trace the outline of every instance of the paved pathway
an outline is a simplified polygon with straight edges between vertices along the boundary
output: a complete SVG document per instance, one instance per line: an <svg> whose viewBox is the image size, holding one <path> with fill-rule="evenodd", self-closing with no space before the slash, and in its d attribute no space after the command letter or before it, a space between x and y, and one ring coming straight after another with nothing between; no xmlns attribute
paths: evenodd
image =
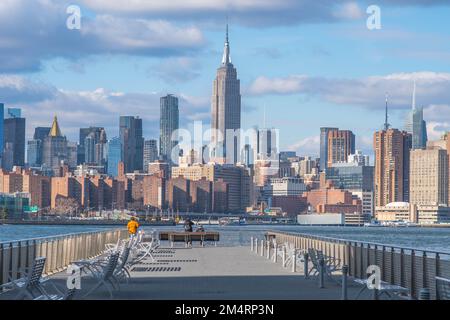
<svg viewBox="0 0 450 320"><path fill-rule="evenodd" d="M250 251L250 247L207 247L203 248L161 248L156 255L156 263L148 259L132 268L130 283L121 285L121 290L114 292L114 299L168 299L172 300L201 299L225 300L230 299L268 300L313 299L341 299L341 287L333 282L326 282L326 288L319 290L316 276L305 280L302 265L298 266L296 273L291 272L291 268L286 269L281 266L281 261L274 263ZM108 299L109 295L105 289L100 289L88 296L88 299ZM86 276L82 277L82 288L77 297L82 296L94 283ZM54 282L61 287L65 285L66 273L61 273L52 276ZM354 297L359 289L356 285L351 285L349 289L349 297ZM0 299L6 299L8 295L0 295Z"/></svg>

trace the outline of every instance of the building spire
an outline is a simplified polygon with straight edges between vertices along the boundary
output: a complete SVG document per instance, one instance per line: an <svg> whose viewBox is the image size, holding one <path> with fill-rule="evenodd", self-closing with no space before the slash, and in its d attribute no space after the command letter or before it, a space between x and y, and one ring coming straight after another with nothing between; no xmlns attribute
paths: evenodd
<svg viewBox="0 0 450 320"><path fill-rule="evenodd" d="M415 110L416 108L416 80L414 79L413 91L412 102L412 110Z"/></svg>
<svg viewBox="0 0 450 320"><path fill-rule="evenodd" d="M229 37L228 22L226 25L226 37L225 42L223 55L222 62L222 66L224 66L230 64L231 64L230 48L229 43Z"/></svg>
<svg viewBox="0 0 450 320"><path fill-rule="evenodd" d="M59 126L57 118L57 117L55 114L51 129L49 135L49 136L54 137L58 137L62 136Z"/></svg>
<svg viewBox="0 0 450 320"><path fill-rule="evenodd" d="M386 91L385 99L386 97L385 103L386 101L385 108L385 117L384 130L386 131L388 130L390 126L388 122L388 94Z"/></svg>

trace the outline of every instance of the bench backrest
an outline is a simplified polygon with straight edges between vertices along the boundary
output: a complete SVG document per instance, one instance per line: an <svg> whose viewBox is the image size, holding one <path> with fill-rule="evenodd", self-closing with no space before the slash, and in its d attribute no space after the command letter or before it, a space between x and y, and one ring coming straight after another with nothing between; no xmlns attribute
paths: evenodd
<svg viewBox="0 0 450 320"><path fill-rule="evenodd" d="M45 264L46 258L47 257L39 257L34 260L34 261L32 266L27 276L27 282L26 286L29 287L38 285L40 280L41 279Z"/></svg>
<svg viewBox="0 0 450 320"><path fill-rule="evenodd" d="M131 248L128 244L127 246L125 246L120 256L120 265L119 263L118 268L122 269L126 264L128 260Z"/></svg>
<svg viewBox="0 0 450 320"><path fill-rule="evenodd" d="M317 255L317 251L315 249L309 248L308 251L309 259L310 257L311 261L315 267L318 267L319 265L318 257Z"/></svg>
<svg viewBox="0 0 450 320"><path fill-rule="evenodd" d="M119 252L114 252L116 253L111 254L108 259L108 263L105 266L103 274L103 279L106 280L110 278L113 274L118 262L119 256Z"/></svg>
<svg viewBox="0 0 450 320"><path fill-rule="evenodd" d="M437 297L435 297L439 300L450 300L450 279L439 277L434 278L436 279Z"/></svg>

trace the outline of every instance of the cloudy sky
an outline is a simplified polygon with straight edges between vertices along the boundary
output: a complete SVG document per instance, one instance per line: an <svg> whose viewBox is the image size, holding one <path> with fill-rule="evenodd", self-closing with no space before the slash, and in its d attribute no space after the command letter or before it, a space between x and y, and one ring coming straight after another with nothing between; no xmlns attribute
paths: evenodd
<svg viewBox="0 0 450 320"><path fill-rule="evenodd" d="M371 154L372 133L383 126L385 92L390 96L390 122L394 127L403 128L405 114L411 107L413 80L417 82L417 105L423 106L429 137L436 140L446 130L450 130L450 35L448 21L450 14L450 0L378 0L372 1L330 0L126 0L1 0L0 5L0 100L7 107L20 107L27 120L27 137L32 137L34 126L50 126L53 115L57 114L64 134L76 142L79 127L98 125L105 126L109 137L117 135L119 115L138 115L144 119L145 138L158 138L159 96L172 92L180 97L180 112L182 126L189 128L194 121L202 121L205 127L209 127L212 81L221 59L227 16L230 26L231 56L241 82L243 127L262 126L264 109L266 114L266 125L280 129L281 150L294 150L303 155L318 155L319 126L332 126L352 130L357 136L357 148ZM367 8L372 3L381 8L381 30L369 30L366 25ZM82 14L80 31L66 28L67 6L79 5Z"/></svg>

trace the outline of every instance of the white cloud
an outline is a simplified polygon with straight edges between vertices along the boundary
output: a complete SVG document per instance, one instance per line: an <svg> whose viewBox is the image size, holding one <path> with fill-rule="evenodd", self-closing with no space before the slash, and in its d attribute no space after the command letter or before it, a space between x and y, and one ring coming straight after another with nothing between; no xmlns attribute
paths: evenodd
<svg viewBox="0 0 450 320"><path fill-rule="evenodd" d="M96 12L122 15L152 18L157 17L172 20L194 20L198 22L207 21L215 23L224 23L226 15L230 17L231 23L236 23L248 26L266 27L276 25L285 25L305 23L330 23L345 19L355 19L355 8L354 1L340 0L301 1L297 0L214 0L173 0L169 1L157 0L133 0L127 6L123 6L123 0L82 0L83 4Z"/></svg>
<svg viewBox="0 0 450 320"><path fill-rule="evenodd" d="M306 156L319 157L320 143L320 136L311 136L303 139L293 144L289 145L285 150L296 151L298 155Z"/></svg>
<svg viewBox="0 0 450 320"><path fill-rule="evenodd" d="M157 137L159 133L159 127L160 97L166 94L161 92L139 93L129 93L98 88L88 91L74 91L58 89L48 85L17 76L1 76L0 81L0 96L5 97L5 107L19 107L27 121L27 138L31 138L36 126L49 126L54 115L58 115L62 132L75 142L78 138L78 131L80 127L96 125L105 127L109 136L118 134L119 116L124 115L132 115L141 117L144 122L144 134L148 137ZM180 127L193 120L209 120L209 103L206 98L174 93L179 97L180 119Z"/></svg>
<svg viewBox="0 0 450 320"><path fill-rule="evenodd" d="M291 75L284 77L269 78L261 76L254 80L246 90L247 94L256 95L273 94L277 95L290 94L304 94L318 97L328 102L343 105L348 105L372 108L383 108L385 92L389 93L389 102L390 108L409 108L411 105L413 82L415 78L417 85L417 105L422 106L447 103L450 99L450 73L425 72L398 73L381 76L374 76L356 79L313 77L302 75Z"/></svg>
<svg viewBox="0 0 450 320"><path fill-rule="evenodd" d="M166 59L149 69L149 75L152 76L154 75L168 83L181 83L192 80L200 76L201 65L198 61L193 58L187 57L175 57Z"/></svg>
<svg viewBox="0 0 450 320"><path fill-rule="evenodd" d="M4 2L0 7L0 29L2 33L0 44L0 72L38 71L41 67L42 61L55 57L60 57L74 60L91 55L112 54L144 55L151 56L174 56L190 54L199 50L204 46L205 42L202 32L198 28L188 24L177 24L157 18L151 19L115 16L108 14L82 15L81 30L68 30L65 26L67 17L66 10L69 1L64 0L60 1L52 0L33 1L17 0Z"/></svg>
<svg viewBox="0 0 450 320"><path fill-rule="evenodd" d="M349 3L345 3L333 14L337 17L343 19L359 19L361 18L365 15L359 6L358 3L354 2L347 2Z"/></svg>

